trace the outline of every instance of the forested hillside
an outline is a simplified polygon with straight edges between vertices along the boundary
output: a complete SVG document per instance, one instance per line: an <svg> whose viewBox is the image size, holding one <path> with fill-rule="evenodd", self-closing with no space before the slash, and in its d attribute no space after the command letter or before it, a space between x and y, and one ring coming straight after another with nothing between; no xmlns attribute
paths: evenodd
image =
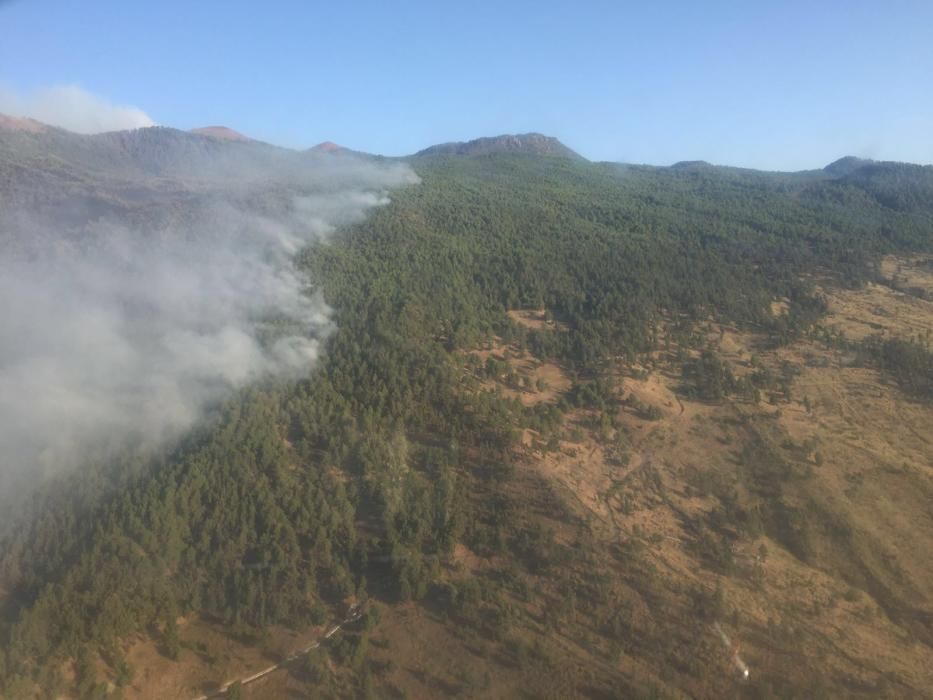
<svg viewBox="0 0 933 700"><path fill-rule="evenodd" d="M633 565L623 577L582 516L546 488L525 503L514 450L526 428L545 434L577 409L606 410L613 400L610 366L639 367L648 354L687 340L696 324L714 322L759 335L770 349L784 347L810 331L826 311L825 279L852 290L879 279L882 254L927 252L933 245L933 169L877 162L799 174L763 173L689 163L665 169L516 153L448 154L442 149L410 160L421 181L394 189L390 204L299 251L299 267L333 310L335 329L323 346L319 365L306 379L266 378L238 391L177 443L90 464L45 484L4 528L0 551L0 687L5 697L105 697L133 684L124 644L138 634L153 639L168 659L183 653L175 620L198 617L221 623L234 638L249 639L271 625L305 628L340 616L343 601L369 599L388 608L410 600L442 614L446 624L504 640L526 628L525 617L557 590L578 597L582 616L609 605L615 580L640 581L646 601L656 575ZM563 368L573 386L560 401L528 407L501 392L476 391L464 358L495 338ZM559 623L525 649L543 684L526 692L628 697L640 692L676 696L699 667L648 682L599 657L590 675L534 660ZM866 363L885 369L918 400L930 399L930 349L919 341L911 344L869 343L857 348ZM646 668L658 668L677 655L644 636L637 612L628 609L587 634L609 640ZM728 375L709 354L686 368L684 395L719 401L758 389ZM324 680L309 671L307 686L340 697L372 692L374 666L336 654L339 670ZM452 580L444 573L461 545L509 573ZM551 324L527 328L506 312L544 309ZM790 677L780 693L807 697L808 678ZM574 542L541 525L544 514L577 534ZM693 592L695 608L712 611L718 602ZM45 163L17 161L45 182ZM524 660L492 658L488 665L524 665ZM491 364L478 373L494 380L500 370ZM756 385L777 392L778 378ZM21 176L9 165L8 184ZM775 299L787 312L774 314Z"/></svg>

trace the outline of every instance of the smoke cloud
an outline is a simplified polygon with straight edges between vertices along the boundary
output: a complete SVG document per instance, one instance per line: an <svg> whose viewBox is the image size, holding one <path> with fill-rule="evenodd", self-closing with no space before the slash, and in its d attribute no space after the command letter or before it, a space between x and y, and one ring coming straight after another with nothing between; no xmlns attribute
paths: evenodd
<svg viewBox="0 0 933 700"><path fill-rule="evenodd" d="M209 182L201 166L196 185L174 181L167 189L147 195L139 207L84 219L87 206L68 215L57 204L46 214L38 208L0 216L0 456L0 493L21 488L91 458L103 457L128 444L159 444L180 435L233 390L268 377L300 377L308 374L320 355L322 341L332 329L330 308L293 262L293 254L309 243L326 239L338 228L360 220L372 209L387 203L389 189L418 180L407 166L323 155L300 167L294 157L282 171L249 169L237 180L229 163ZM146 204L164 197L156 213Z"/></svg>
<svg viewBox="0 0 933 700"><path fill-rule="evenodd" d="M46 87L26 94L18 94L12 90L0 88L0 112L17 117L25 117L81 134L91 134L153 126L155 122L144 112L136 107L113 104L75 85Z"/></svg>
<svg viewBox="0 0 933 700"><path fill-rule="evenodd" d="M731 655L731 660L739 675L742 680L749 680L750 671L747 665L739 654L738 648L729 637L717 621L714 626L724 646Z"/></svg>

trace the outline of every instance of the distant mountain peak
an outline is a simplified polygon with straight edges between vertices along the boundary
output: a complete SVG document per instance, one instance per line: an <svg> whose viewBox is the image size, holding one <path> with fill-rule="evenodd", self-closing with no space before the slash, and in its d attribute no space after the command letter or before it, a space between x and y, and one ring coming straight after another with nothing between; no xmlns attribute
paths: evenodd
<svg viewBox="0 0 933 700"><path fill-rule="evenodd" d="M845 156L831 163L823 168L824 172L832 176L839 177L843 177L865 166L875 163L873 160L861 158L853 156Z"/></svg>
<svg viewBox="0 0 933 700"><path fill-rule="evenodd" d="M228 127L219 125L210 126L192 129L189 131L192 133L218 139L232 141L248 141L252 140L244 135Z"/></svg>
<svg viewBox="0 0 933 700"><path fill-rule="evenodd" d="M344 151L348 150L344 147L331 141L324 141L308 149L315 152L326 152L330 153Z"/></svg>
<svg viewBox="0 0 933 700"><path fill-rule="evenodd" d="M415 154L417 156L440 155L463 155L468 156L485 155L493 153L522 153L535 155L552 156L583 160L581 156L555 138L538 133L528 133L524 134L508 134L492 137L484 137L465 142L454 142L438 144L427 148Z"/></svg>
<svg viewBox="0 0 933 700"><path fill-rule="evenodd" d="M41 133L47 130L47 126L33 119L0 114L0 129L33 133Z"/></svg>
<svg viewBox="0 0 933 700"><path fill-rule="evenodd" d="M678 161L669 167L676 169L703 169L716 167L707 161L703 160L688 160L684 161Z"/></svg>

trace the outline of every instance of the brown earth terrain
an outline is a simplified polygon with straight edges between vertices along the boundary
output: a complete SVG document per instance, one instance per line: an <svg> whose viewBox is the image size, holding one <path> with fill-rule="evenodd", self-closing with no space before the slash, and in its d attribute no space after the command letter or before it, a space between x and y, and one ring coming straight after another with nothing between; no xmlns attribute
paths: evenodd
<svg viewBox="0 0 933 700"><path fill-rule="evenodd" d="M310 150L314 151L323 152L337 152L345 150L344 147L331 141L324 141L313 146Z"/></svg>
<svg viewBox="0 0 933 700"><path fill-rule="evenodd" d="M29 118L16 117L3 114L0 114L0 128L9 130L29 132L30 133L40 133L46 130L46 126L40 122Z"/></svg>
<svg viewBox="0 0 933 700"><path fill-rule="evenodd" d="M199 128L191 129L191 133L202 135L221 140L238 141L249 141L250 139L244 135L228 127L222 126L208 126Z"/></svg>
<svg viewBox="0 0 933 700"><path fill-rule="evenodd" d="M202 694L211 694L228 681L243 677L268 666L286 657L295 650L306 646L324 634L324 627L311 628L300 633L272 625L258 641L236 640L220 625L203 620L179 618L178 626L182 649L177 661L172 661L162 654L158 644L147 637L140 637L130 642L125 652L127 660L136 671L133 683L123 690L123 697L127 699L150 700L165 699L192 699Z"/></svg>
<svg viewBox="0 0 933 700"><path fill-rule="evenodd" d="M588 513L603 539L643 539L658 568L685 584L716 587L732 607L743 655L753 672L773 675L801 673L792 658L817 660L830 688L873 689L897 697L926 695L933 686L933 560L923 553L933 551L933 432L933 407L910 399L875 370L852 366L848 355L809 338L773 351L766 348L767 339L708 324L705 338L738 378L749 372L752 360L775 371L790 364L796 374L788 400L703 402L680 396L681 370L671 358L659 352L646 376L618 368L616 391L621 407L613 417L614 433L608 440L590 428L579 441L564 441L556 452L525 447L526 466L553 481L575 506ZM822 323L854 340L879 331L895 337L928 337L933 325L933 302L874 283L860 291L826 290L830 311ZM746 511L760 509L765 496L749 476L742 449L763 441L789 465L791 473L782 487L784 502L801 543L791 548L766 531L753 538L722 519L722 492ZM726 540L733 560L725 572L710 571L696 549L706 535ZM905 276L911 286L929 290L933 277L924 260L886 261L883 270ZM631 398L660 410L657 420L646 420L626 405ZM625 444L624 460L607 460L607 442ZM567 425L586 423L571 412ZM712 520L720 531L700 532ZM776 301L772 311L782 314L784 305ZM794 644L775 642L785 636Z"/></svg>
<svg viewBox="0 0 933 700"><path fill-rule="evenodd" d="M642 359L640 365L611 367L612 397L604 410L567 404L574 382L566 368L533 356L518 344L493 343L465 357L465 392L503 395L521 411L560 406L561 420L555 428L522 428L514 447L514 474L489 492L521 506L511 516L546 533L565 558L527 573L506 555L474 552L461 542L442 563L434 588L420 603L382 604L368 630L346 629L346 639L367 639L367 677L374 697L631 697L654 692L656 697L770 697L806 687L809 697L930 697L933 692L933 456L933 406L907 397L878 371L854 364L851 354L826 342L822 329L777 349L766 336L706 322L696 327L691 347L671 346ZM261 643L241 644L207 622L194 620L178 627L183 648L181 662L169 662L149 640L133 640L126 652L137 673L126 698L192 698L236 677L245 677L322 636L322 627L299 633L273 628ZM921 336L933 328L933 301L894 289L896 285L933 289L933 272L925 260L884 260L889 286L877 284L856 291L823 286L829 310L818 326L856 339L880 332L897 337ZM737 380L761 371L789 378L785 384L753 394L702 401L690 391L682 369L704 349L711 349ZM359 695L340 666L325 654L317 663L329 683L325 692L303 660L241 689L244 698ZM510 311L513 321L530 329L562 331L542 310ZM452 607L442 591L479 581L476 605ZM507 612L507 622L488 623L492 609ZM738 647L726 648L715 629L718 624ZM749 667L748 681L737 672L736 653ZM786 301L775 300L774 313L786 313Z"/></svg>

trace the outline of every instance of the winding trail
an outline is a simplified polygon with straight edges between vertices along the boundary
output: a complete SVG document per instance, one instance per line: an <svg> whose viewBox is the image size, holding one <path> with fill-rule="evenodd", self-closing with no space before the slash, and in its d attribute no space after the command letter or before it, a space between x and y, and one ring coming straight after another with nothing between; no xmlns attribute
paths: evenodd
<svg viewBox="0 0 933 700"><path fill-rule="evenodd" d="M215 693L198 695L194 700L208 700L225 696L230 687L238 681L243 686L250 684L284 667L301 656L320 646L323 641L330 638L339 631L342 627L359 619L362 613L360 606L353 606L345 619L331 628L324 636L305 647L295 651L283 660L247 677L232 679L226 682Z"/></svg>

